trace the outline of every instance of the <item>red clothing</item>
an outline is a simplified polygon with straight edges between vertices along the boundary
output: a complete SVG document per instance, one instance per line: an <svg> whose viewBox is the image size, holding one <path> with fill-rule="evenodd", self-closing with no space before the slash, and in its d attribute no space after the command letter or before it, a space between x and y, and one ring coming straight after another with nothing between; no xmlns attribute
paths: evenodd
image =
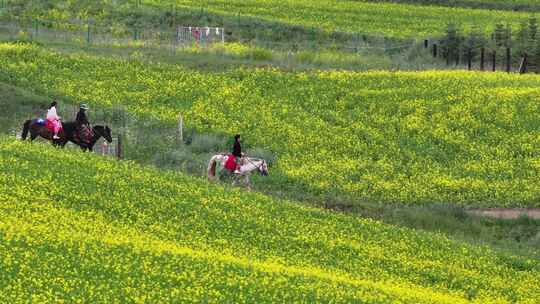
<svg viewBox="0 0 540 304"><path fill-rule="evenodd" d="M199 28L195 28L194 32L193 30L193 35L196 41L198 42L200 39L200 32Z"/></svg>
<svg viewBox="0 0 540 304"><path fill-rule="evenodd" d="M62 130L62 126L60 121L58 120L48 120L50 119L46 120L45 127L52 132L53 132L56 134Z"/></svg>
<svg viewBox="0 0 540 304"><path fill-rule="evenodd" d="M228 157L226 162L225 163L224 167L229 170L232 171L236 170L237 167L236 162L236 157L234 155L230 154Z"/></svg>

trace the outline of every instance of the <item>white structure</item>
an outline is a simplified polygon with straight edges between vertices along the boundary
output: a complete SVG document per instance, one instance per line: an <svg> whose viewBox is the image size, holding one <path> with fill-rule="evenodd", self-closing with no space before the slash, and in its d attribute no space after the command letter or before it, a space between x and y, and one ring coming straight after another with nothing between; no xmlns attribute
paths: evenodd
<svg viewBox="0 0 540 304"><path fill-rule="evenodd" d="M177 39L178 43L183 44L187 44L198 43L202 44L225 43L225 34L223 28L215 27L187 27L183 26L177 28Z"/></svg>

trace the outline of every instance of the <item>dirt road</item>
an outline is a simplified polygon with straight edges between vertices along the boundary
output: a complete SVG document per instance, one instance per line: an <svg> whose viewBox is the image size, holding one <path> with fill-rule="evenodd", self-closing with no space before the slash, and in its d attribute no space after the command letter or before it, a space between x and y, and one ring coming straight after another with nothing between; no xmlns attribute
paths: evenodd
<svg viewBox="0 0 540 304"><path fill-rule="evenodd" d="M540 219L540 208L529 208L531 209L519 208L510 209L502 208L495 208L491 209L477 209L469 210L468 213L481 216L486 216L504 219L516 219L523 215L525 215L533 219Z"/></svg>

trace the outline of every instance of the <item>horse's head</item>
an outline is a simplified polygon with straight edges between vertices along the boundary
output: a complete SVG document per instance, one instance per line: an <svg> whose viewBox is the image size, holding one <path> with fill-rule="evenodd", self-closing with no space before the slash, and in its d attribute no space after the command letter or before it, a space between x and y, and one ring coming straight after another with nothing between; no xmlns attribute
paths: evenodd
<svg viewBox="0 0 540 304"><path fill-rule="evenodd" d="M262 160L262 164L260 165L258 169L259 169L259 173L263 176L267 176L269 175L268 166L265 160Z"/></svg>
<svg viewBox="0 0 540 304"><path fill-rule="evenodd" d="M104 133L104 135L103 135L105 139L106 139L108 143L112 143L113 139L112 138L112 134L111 129L107 126L105 126Z"/></svg>
<svg viewBox="0 0 540 304"><path fill-rule="evenodd" d="M112 138L111 129L107 126L95 126L94 129L96 133L105 138L105 139L108 143L112 143L113 139Z"/></svg>

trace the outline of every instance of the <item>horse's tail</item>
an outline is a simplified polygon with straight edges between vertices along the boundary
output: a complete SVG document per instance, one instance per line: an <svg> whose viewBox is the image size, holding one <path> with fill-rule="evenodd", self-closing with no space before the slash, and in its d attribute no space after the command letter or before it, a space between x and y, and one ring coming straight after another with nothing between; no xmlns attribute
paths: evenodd
<svg viewBox="0 0 540 304"><path fill-rule="evenodd" d="M210 160L208 164L207 171L207 176L209 180L215 180L216 178L216 172L217 160L219 157L219 155L214 155Z"/></svg>
<svg viewBox="0 0 540 304"><path fill-rule="evenodd" d="M22 140L26 140L26 138L27 138L31 123L32 123L32 120L26 120L23 126L23 130L21 136Z"/></svg>

